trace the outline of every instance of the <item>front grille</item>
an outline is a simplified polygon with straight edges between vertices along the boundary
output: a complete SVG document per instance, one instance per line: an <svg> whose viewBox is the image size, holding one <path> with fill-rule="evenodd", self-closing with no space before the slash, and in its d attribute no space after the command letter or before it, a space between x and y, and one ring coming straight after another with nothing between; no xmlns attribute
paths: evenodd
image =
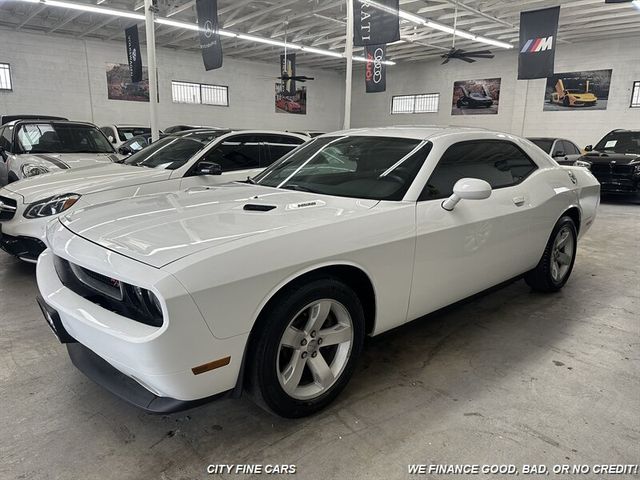
<svg viewBox="0 0 640 480"><path fill-rule="evenodd" d="M54 266L59 278L63 285L80 296L108 310L120 315L151 326L160 327L163 322L162 316L154 315L144 299L135 293L134 287L118 280L84 268L70 262L60 257L54 256Z"/></svg>
<svg viewBox="0 0 640 480"><path fill-rule="evenodd" d="M14 216L16 212L17 208L17 201L8 197L0 196L0 220L11 220Z"/></svg>
<svg viewBox="0 0 640 480"><path fill-rule="evenodd" d="M618 175L622 175L624 176L633 174L635 170L635 165L628 165L630 164L622 165L606 163L594 163L591 167L592 173L597 176L599 174Z"/></svg>

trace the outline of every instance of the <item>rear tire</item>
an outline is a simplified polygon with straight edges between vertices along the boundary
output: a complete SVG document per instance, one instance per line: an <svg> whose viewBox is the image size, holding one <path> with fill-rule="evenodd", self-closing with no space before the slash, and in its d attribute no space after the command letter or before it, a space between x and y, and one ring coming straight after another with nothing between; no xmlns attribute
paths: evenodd
<svg viewBox="0 0 640 480"><path fill-rule="evenodd" d="M575 224L572 218L568 216L562 216L555 225L542 257L537 266L525 275L524 280L533 290L543 292L557 292L565 285L572 271L575 260L577 245L577 232Z"/></svg>
<svg viewBox="0 0 640 480"><path fill-rule="evenodd" d="M351 288L339 280L331 277L310 279L306 284L292 286L280 293L273 306L264 314L254 334L251 346L252 355L249 361L248 391L258 405L282 417L297 418L311 415L324 408L334 400L349 381L363 346L365 325L363 309L359 299Z"/></svg>

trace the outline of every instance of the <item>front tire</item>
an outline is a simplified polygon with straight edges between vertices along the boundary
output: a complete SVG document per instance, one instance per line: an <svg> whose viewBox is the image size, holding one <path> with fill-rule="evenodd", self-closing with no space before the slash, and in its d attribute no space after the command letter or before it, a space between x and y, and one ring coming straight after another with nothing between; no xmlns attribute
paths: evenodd
<svg viewBox="0 0 640 480"><path fill-rule="evenodd" d="M527 273L524 278L526 283L534 290L542 292L558 292L568 280L574 265L577 248L577 232L575 224L572 218L564 215L555 225L542 257L536 268Z"/></svg>
<svg viewBox="0 0 640 480"><path fill-rule="evenodd" d="M305 284L286 289L279 295L274 304L261 319L252 346L253 353L250 362L249 391L258 405L278 415L289 418L297 418L310 415L324 408L334 400L349 381L362 348L364 339L364 315L362 306L357 296L350 287L335 278L326 277L314 279Z"/></svg>

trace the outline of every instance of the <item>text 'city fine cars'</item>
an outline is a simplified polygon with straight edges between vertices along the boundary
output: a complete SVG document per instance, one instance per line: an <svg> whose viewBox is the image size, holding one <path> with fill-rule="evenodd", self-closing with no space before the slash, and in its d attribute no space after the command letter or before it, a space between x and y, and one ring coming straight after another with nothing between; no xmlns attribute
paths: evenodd
<svg viewBox="0 0 640 480"><path fill-rule="evenodd" d="M39 258L37 272L41 309L59 339L66 343L73 364L115 394L144 409L157 412L176 411L225 393L246 391L263 407L287 418L313 414L334 400L350 379L366 335L376 335L522 274L534 290L552 292L561 289L571 274L578 241L595 220L600 185L586 168L559 166L536 146L520 137L478 129L389 127L343 131L321 136L294 150L249 182L135 198L77 209L62 215L48 227L49 248Z"/></svg>
<svg viewBox="0 0 640 480"><path fill-rule="evenodd" d="M13 183L0 190L0 248L22 260L35 262L39 254L46 248L45 229L47 223L55 216L71 208L129 197L196 187L205 188L209 186L235 180L244 180L250 175L254 175L299 145L310 139L306 136L267 130L235 131L216 129L208 129L182 132L165 137L124 160L122 164L116 163L84 169L67 170Z"/></svg>

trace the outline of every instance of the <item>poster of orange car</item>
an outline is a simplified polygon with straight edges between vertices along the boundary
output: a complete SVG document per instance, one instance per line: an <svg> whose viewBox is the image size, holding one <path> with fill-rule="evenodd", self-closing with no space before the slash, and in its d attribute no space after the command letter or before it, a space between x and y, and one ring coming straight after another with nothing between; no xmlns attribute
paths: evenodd
<svg viewBox="0 0 640 480"><path fill-rule="evenodd" d="M547 78L545 97L544 111L565 111L581 109L594 110L605 110L607 106L612 70L605 70L559 73Z"/></svg>
<svg viewBox="0 0 640 480"><path fill-rule="evenodd" d="M286 95L283 91L283 87L282 83L275 83L275 109L276 113L306 114L306 86L301 86L297 87L294 95Z"/></svg>

